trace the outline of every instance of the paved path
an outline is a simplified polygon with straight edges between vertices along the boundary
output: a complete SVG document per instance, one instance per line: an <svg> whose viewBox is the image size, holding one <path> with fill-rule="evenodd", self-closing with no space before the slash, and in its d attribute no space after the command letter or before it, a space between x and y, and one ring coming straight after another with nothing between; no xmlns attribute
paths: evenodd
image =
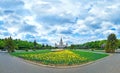
<svg viewBox="0 0 120 73"><path fill-rule="evenodd" d="M89 65L84 66L75 68L59 69L55 68L51 68L39 66L27 63L22 60L21 59L10 56L9 54L4 52L5 53L0 52L0 73L120 73L120 54L118 53L113 55L100 60L96 62Z"/></svg>

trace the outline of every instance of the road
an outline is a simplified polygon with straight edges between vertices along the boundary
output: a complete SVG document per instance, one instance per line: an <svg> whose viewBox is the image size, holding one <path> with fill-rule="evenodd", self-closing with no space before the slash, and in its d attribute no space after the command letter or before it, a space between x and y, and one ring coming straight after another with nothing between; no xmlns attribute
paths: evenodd
<svg viewBox="0 0 120 73"><path fill-rule="evenodd" d="M62 68L64 69L56 68L52 68L41 66L36 65L28 63L18 58L10 56L8 53L4 52L0 52L0 73L120 73L120 55L119 53L113 54L113 55L97 61L94 63L80 67L70 68Z"/></svg>

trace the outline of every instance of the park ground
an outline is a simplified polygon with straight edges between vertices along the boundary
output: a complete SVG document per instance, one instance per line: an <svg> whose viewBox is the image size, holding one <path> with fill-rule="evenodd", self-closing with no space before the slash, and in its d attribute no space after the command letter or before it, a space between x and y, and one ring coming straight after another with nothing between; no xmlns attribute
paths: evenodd
<svg viewBox="0 0 120 73"><path fill-rule="evenodd" d="M80 66L72 68L52 68L41 66L36 65L28 63L24 61L19 58L14 57L5 52L0 52L0 73L119 73L120 71L120 54L118 49L118 53L115 53L109 56L102 59L98 60L95 62L88 65Z"/></svg>

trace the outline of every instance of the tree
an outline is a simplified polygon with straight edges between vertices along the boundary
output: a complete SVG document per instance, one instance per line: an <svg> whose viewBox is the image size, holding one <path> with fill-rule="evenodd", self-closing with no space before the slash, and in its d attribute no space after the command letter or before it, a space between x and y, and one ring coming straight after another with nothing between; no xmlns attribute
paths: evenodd
<svg viewBox="0 0 120 73"><path fill-rule="evenodd" d="M34 49L38 48L37 47L37 43L35 39L34 41Z"/></svg>
<svg viewBox="0 0 120 73"><path fill-rule="evenodd" d="M71 44L70 49L75 49L75 45L73 44Z"/></svg>
<svg viewBox="0 0 120 73"><path fill-rule="evenodd" d="M9 53L12 52L14 52L15 48L14 42L12 38L13 37L8 37L10 38L6 38L5 41L5 46Z"/></svg>
<svg viewBox="0 0 120 73"><path fill-rule="evenodd" d="M116 48L117 48L117 39L115 34L113 33L108 36L106 46L105 51L108 53L114 53Z"/></svg>
<svg viewBox="0 0 120 73"><path fill-rule="evenodd" d="M43 43L41 49L45 49L45 45Z"/></svg>
<svg viewBox="0 0 120 73"><path fill-rule="evenodd" d="M0 38L0 49L3 50L4 50L4 46L5 46L4 40L1 40Z"/></svg>

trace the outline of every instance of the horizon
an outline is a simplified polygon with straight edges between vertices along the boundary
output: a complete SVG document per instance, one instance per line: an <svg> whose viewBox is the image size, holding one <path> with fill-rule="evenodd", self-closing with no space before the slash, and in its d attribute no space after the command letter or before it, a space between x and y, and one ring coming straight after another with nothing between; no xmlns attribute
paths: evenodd
<svg viewBox="0 0 120 73"><path fill-rule="evenodd" d="M0 3L0 38L5 38L10 36L14 39L19 39L23 40L32 41L36 40L38 43L45 44L53 45L60 40L61 36L63 39L64 43L73 44L79 44L92 41L105 40L110 33L115 33L118 39L120 38L120 8L120 4L119 0L110 0L112 1L106 0L94 0L90 1L84 0L86 1L78 0L73 0L75 1L69 0L44 0L14 0L16 1L10 0L2 0Z"/></svg>
<svg viewBox="0 0 120 73"><path fill-rule="evenodd" d="M37 43L42 45L46 45L55 46L55 44L59 44L61 38L57 41L59 42L55 42L54 44L42 43L37 42L36 38L35 40L30 41L28 40L16 39L15 39L10 36L9 37L5 37L8 38L10 37L14 40L19 40L24 41L31 42L35 43L33 42L36 40ZM107 39L98 40L90 41L82 43L78 43L74 44L73 42L73 44L69 44L65 42L64 41L62 38L63 42L63 44L68 44L68 46L73 45L79 45L84 44L90 42L100 41L107 40ZM5 38L0 38L1 39L3 39L4 41Z"/></svg>

